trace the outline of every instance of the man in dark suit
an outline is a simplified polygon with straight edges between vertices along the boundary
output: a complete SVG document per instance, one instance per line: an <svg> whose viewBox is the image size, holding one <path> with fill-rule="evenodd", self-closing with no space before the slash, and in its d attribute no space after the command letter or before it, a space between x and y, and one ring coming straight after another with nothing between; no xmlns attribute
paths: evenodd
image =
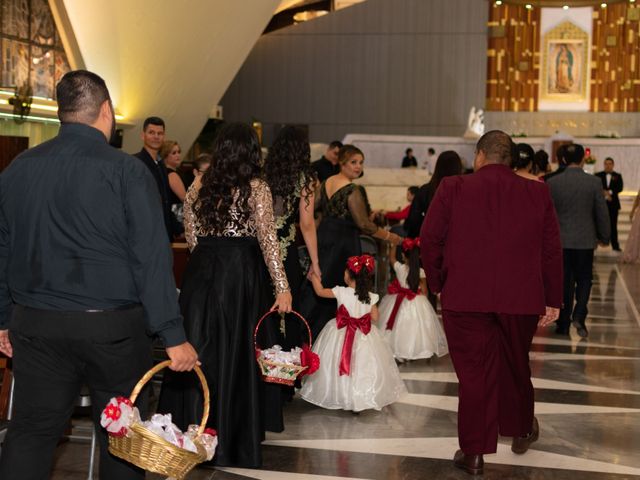
<svg viewBox="0 0 640 480"><path fill-rule="evenodd" d="M338 160L338 154L343 145L342 142L335 140L330 143L324 155L318 160L312 162L312 167L316 173L319 181L322 182L328 178L340 172L340 166Z"/></svg>
<svg viewBox="0 0 640 480"><path fill-rule="evenodd" d="M174 228L172 224L172 218L171 207L169 197L169 184L167 171L163 161L159 156L159 151L164 141L165 135L165 123L160 117L150 117L144 120L141 136L143 143L143 147L140 152L133 155L139 159L144 163L153 175L157 185L162 206L165 228L170 241L173 241L174 235Z"/></svg>
<svg viewBox="0 0 640 480"><path fill-rule="evenodd" d="M534 416L534 393L530 378L528 354L537 325L550 325L558 317L562 296L562 255L558 223L548 188L545 184L517 176L510 170L514 142L502 131L489 131L477 142L474 174L443 178L432 201L421 230L421 256L430 288L441 295L444 327L454 367L459 380L458 428L460 447L454 458L454 465L471 474L483 473L483 455L496 452L498 434L513 437L512 451L521 455L538 437L538 424Z"/></svg>
<svg viewBox="0 0 640 480"><path fill-rule="evenodd" d="M553 178L548 183L560 224L564 269L564 296L563 307L557 324L556 333L565 335L569 333L569 326L572 322L581 337L587 337L588 333L585 323L588 312L587 306L592 284L592 271L594 251L599 242L605 245L609 243L610 235L610 226L607 208L600 179L583 171L584 149L581 145L574 144L567 147L567 167L564 173Z"/></svg>
<svg viewBox="0 0 640 480"><path fill-rule="evenodd" d="M620 206L619 194L623 189L623 182L622 175L614 170L614 161L611 157L607 157L604 162L604 171L600 172L596 174L601 180L608 209L610 221L611 244L614 251L620 251L620 247L618 239L617 223Z"/></svg>

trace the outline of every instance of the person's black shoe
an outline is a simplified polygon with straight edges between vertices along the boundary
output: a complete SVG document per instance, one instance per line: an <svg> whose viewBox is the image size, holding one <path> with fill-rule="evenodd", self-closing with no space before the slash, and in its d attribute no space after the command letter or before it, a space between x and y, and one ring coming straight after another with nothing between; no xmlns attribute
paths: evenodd
<svg viewBox="0 0 640 480"><path fill-rule="evenodd" d="M572 324L577 330L578 335L583 338L589 337L588 336L588 331L584 323L584 321L574 320Z"/></svg>
<svg viewBox="0 0 640 480"><path fill-rule="evenodd" d="M569 335L569 326L567 325L557 325L555 331L556 334L561 335Z"/></svg>
<svg viewBox="0 0 640 480"><path fill-rule="evenodd" d="M453 461L455 466L460 469L471 475L482 475L484 466L483 455L478 454L474 455L466 455L462 450L458 450L455 454Z"/></svg>
<svg viewBox="0 0 640 480"><path fill-rule="evenodd" d="M538 440L539 436L539 425L537 420L534 416L533 422L532 429L531 433L523 437L514 437L512 441L512 445L511 449L514 453L519 454L523 454L527 452L532 443Z"/></svg>

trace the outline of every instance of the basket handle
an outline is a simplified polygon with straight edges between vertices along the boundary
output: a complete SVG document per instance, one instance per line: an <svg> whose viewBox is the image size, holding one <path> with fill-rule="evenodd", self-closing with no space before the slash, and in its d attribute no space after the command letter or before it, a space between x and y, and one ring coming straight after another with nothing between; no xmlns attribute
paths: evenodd
<svg viewBox="0 0 640 480"><path fill-rule="evenodd" d="M209 416L210 406L210 392L204 375L200 367L196 365L194 369L200 381L204 395L204 407L203 416L198 429L198 436L203 434ZM166 360L159 363L145 373L135 386L129 398L133 405L142 389L155 374L161 370L167 367L171 364L171 360Z"/></svg>
<svg viewBox="0 0 640 480"><path fill-rule="evenodd" d="M254 330L254 350L258 348L257 345L257 335L260 326L263 321L273 313L277 312L277 309L274 308L266 312L258 321ZM302 315L295 311L291 309L291 314L295 315L299 319L300 319L305 326L308 334L309 342L310 347L312 343L312 336L310 328L308 323Z"/></svg>

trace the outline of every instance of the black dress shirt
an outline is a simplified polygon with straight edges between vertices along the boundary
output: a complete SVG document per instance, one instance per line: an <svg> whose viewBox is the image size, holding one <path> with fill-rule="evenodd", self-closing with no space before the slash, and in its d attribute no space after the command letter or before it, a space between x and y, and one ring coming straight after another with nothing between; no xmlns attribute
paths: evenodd
<svg viewBox="0 0 640 480"><path fill-rule="evenodd" d="M162 336L166 346L174 346L184 342L185 338L172 271L171 249L164 231L159 199L154 179L139 160L110 146L100 131L84 124L63 124L57 137L19 155L0 176L0 329L8 328L12 303L39 309L64 311L108 310L141 303L145 310L149 332Z"/></svg>
<svg viewBox="0 0 640 480"><path fill-rule="evenodd" d="M160 195L165 228L169 239L169 241L173 241L175 230L173 217L171 211L171 206L169 192L171 191L169 186L167 169L161 159L154 159L145 148L133 155L142 161L152 174L156 182L158 191Z"/></svg>
<svg viewBox="0 0 640 480"><path fill-rule="evenodd" d="M431 184L428 183L421 186L418 192L415 196L411 204L408 216L404 223L404 227L408 237L411 238L416 238L420 236L421 227L434 194L434 190Z"/></svg>
<svg viewBox="0 0 640 480"><path fill-rule="evenodd" d="M340 172L340 165L331 163L325 156L316 161L312 162L312 167L315 171L317 173L318 179L321 182L325 181L328 178Z"/></svg>
<svg viewBox="0 0 640 480"><path fill-rule="evenodd" d="M405 156L402 161L402 163L401 167L404 168L417 167L417 159L414 157Z"/></svg>

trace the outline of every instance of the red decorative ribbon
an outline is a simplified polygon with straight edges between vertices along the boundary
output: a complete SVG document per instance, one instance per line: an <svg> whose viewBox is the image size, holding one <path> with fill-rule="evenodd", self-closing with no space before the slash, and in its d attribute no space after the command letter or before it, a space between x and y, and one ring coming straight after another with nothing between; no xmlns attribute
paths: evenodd
<svg viewBox="0 0 640 480"><path fill-rule="evenodd" d="M348 258L347 263L347 267L353 272L358 275L364 266L369 274L373 274L375 267L375 261L373 257L369 255L365 254L360 256L352 256Z"/></svg>
<svg viewBox="0 0 640 480"><path fill-rule="evenodd" d="M359 318L351 317L344 305L340 305L337 311L336 320L338 329L347 328L342 350L339 371L339 375L350 375L350 369L353 345L356 330L360 329L364 335L369 334L371 327L371 315L367 314Z"/></svg>
<svg viewBox="0 0 640 480"><path fill-rule="evenodd" d="M411 302L420 292L420 288L417 293L407 288L403 288L400 284L397 278L388 286L388 294L397 294L396 299L386 327L387 330L392 330L394 326L397 314L402 301L406 298Z"/></svg>
<svg viewBox="0 0 640 480"><path fill-rule="evenodd" d="M404 252L408 252L412 250L417 247L420 247L420 239L418 238L410 239L412 238L405 238L402 243L401 245L402 249Z"/></svg>

